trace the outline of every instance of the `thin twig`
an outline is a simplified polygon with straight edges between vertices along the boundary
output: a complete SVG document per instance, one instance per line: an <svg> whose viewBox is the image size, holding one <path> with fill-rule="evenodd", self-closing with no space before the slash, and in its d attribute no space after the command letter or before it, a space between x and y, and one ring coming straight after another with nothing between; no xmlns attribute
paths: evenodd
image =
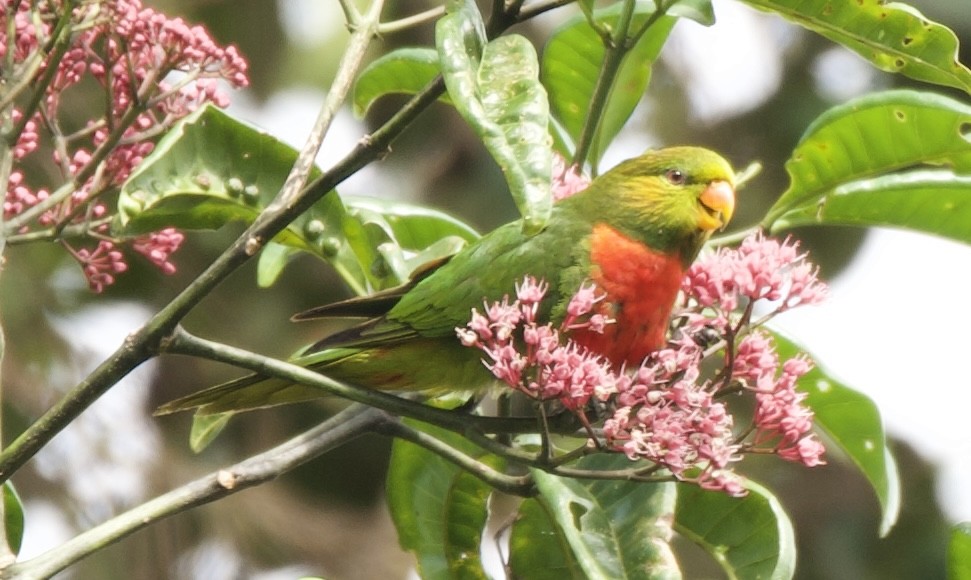
<svg viewBox="0 0 971 580"><path fill-rule="evenodd" d="M406 17L396 20L380 24L378 27L378 34L385 35L395 33L433 21L445 14L445 7L443 5Z"/></svg>
<svg viewBox="0 0 971 580"><path fill-rule="evenodd" d="M376 432L412 442L434 453L475 476L499 491L528 498L535 493L532 479L529 475L521 476L513 476L500 472L448 445L433 436L413 428L398 421L386 421L375 427Z"/></svg>
<svg viewBox="0 0 971 580"><path fill-rule="evenodd" d="M573 159L573 164L582 167L598 135L602 117L601 113L606 105L615 80L628 49L626 40L630 28L635 6L635 0L625 0L616 25L614 36L604 39L604 56L591 99L587 110L590 111L579 137ZM595 176L598 168L592 166L592 171Z"/></svg>

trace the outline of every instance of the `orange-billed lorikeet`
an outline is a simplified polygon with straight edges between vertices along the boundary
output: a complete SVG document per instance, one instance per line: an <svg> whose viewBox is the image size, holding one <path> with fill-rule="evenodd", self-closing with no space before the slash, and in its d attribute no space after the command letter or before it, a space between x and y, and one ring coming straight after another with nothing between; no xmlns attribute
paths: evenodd
<svg viewBox="0 0 971 580"><path fill-rule="evenodd" d="M365 322L331 335L301 352L291 361L338 380L387 391L420 391L431 396L488 386L494 380L481 361L481 351L462 346L454 330L467 324L472 308L503 298L527 274L550 283L545 308L538 316L558 323L564 315L567 302L583 283L592 283L607 297L597 305L616 323L607 325L605 333L577 332L571 338L617 364L639 365L646 355L664 345L668 321L684 273L712 232L724 226L734 212L734 172L727 161L711 151L694 147L676 147L652 151L624 162L594 180L587 189L556 203L546 227L535 235L525 235L520 220L500 227L455 255L449 261L402 288L315 309L301 318L324 316L370 316ZM196 407L202 414L244 410L323 397L324 391L281 379L250 375L171 402L158 409L162 414Z"/></svg>

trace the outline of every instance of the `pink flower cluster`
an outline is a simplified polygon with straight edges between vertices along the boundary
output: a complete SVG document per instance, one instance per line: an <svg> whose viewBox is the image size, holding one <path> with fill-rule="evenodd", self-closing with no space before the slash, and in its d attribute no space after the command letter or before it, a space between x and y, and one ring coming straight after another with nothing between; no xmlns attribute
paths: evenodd
<svg viewBox="0 0 971 580"><path fill-rule="evenodd" d="M72 9L70 46L56 63L47 52L60 14L65 10L61 2L14 1L0 16L0 57L11 61L11 85L16 87L17 75L32 75L11 111L14 124L19 130L13 149L16 162L37 151L48 151L54 167L47 174L59 173L63 184L74 183L74 190L62 196L63 186L28 182L24 171L15 165L9 176L3 209L5 219L13 219L55 196L59 200L54 206L22 218L18 233L25 233L32 227L62 227L66 224L86 226L98 244L92 249L69 250L80 262L91 287L98 292L113 281L125 259L121 247L128 244L169 274L176 270L168 256L178 248L183 236L167 230L131 241L107 239L108 206L98 199L119 186L154 148L153 140L180 118L208 102L225 107L229 100L221 88L247 86L247 64L234 46L220 47L203 28L143 7L140 0L108 0L96 3L81 3ZM85 126L72 132L62 126L61 103L70 99L71 88L89 78L103 87L105 108L91 117ZM33 99L29 92L50 67L57 69L39 99ZM119 253L119 260L102 259L114 252ZM40 67L31 68L30 63L39 59Z"/></svg>
<svg viewBox="0 0 971 580"><path fill-rule="evenodd" d="M682 339L670 347L653 353L632 376L625 374L619 382L616 410L604 423L603 432L609 446L624 453L632 460L645 459L665 467L681 480L696 483L706 489L722 490L731 495L745 494L742 479L731 470L730 463L739 460L741 445L737 443L733 429L734 420L724 403L715 400L716 390L710 381L699 382L702 351L691 339Z"/></svg>
<svg viewBox="0 0 971 580"><path fill-rule="evenodd" d="M738 343L732 368L732 377L745 388L756 394L755 424L757 428L752 445L753 451L772 452L789 461L800 462L810 467L826 463L821 459L825 448L811 431L813 424L813 411L803 404L807 394L796 390L797 380L811 370L813 364L804 356L798 356L781 363L770 336L754 330Z"/></svg>
<svg viewBox="0 0 971 580"><path fill-rule="evenodd" d="M601 332L612 321L590 313L605 296L594 285L583 285L571 299L559 326L539 321L549 286L528 276L516 288L516 299L485 303L482 313L474 308L468 326L455 329L463 345L482 350L486 367L502 382L538 401L555 401L578 416L590 428L586 412L592 402L607 413L600 432L606 448L626 454L631 460L647 460L680 480L734 495L745 495L744 480L731 467L747 453L768 453L812 467L823 463L824 447L812 432L813 412L804 403L807 395L797 389L798 380L813 368L804 354L781 362L770 335L753 328L750 304L761 299L776 304L773 314L795 306L820 302L827 292L814 267L789 239L781 243L756 234L745 240L737 250L723 249L697 262L683 280L686 307L671 317L672 339L668 347L650 354L636 370L614 369L603 357L572 342L568 334L580 328ZM754 417L750 425L737 429L725 395L746 392L754 401ZM705 360L722 351L723 368L712 370ZM714 343L706 333L718 333Z"/></svg>
<svg viewBox="0 0 971 580"><path fill-rule="evenodd" d="M510 303L507 295L502 301L484 305L484 314L473 308L468 327L455 329L464 346L480 348L489 359L485 364L497 379L537 400L557 400L572 411L584 408L592 396L602 401L614 394L616 378L605 359L571 342L561 343L560 333L583 328L599 332L611 321L598 314L588 316L594 305L604 296L597 296L593 286L583 286L569 302L565 319L557 329L550 323L540 325L537 321L538 308L548 289L548 284L528 276L517 287L517 299Z"/></svg>
<svg viewBox="0 0 971 580"><path fill-rule="evenodd" d="M115 248L114 244L102 239L94 250L82 249L72 252L75 257L82 266L90 287L94 291L100 293L105 287L114 283L116 275L126 271L128 267L124 260L124 255Z"/></svg>
<svg viewBox="0 0 971 580"><path fill-rule="evenodd" d="M781 242L767 238L760 232L746 238L737 249L722 248L715 252L702 255L689 269L682 283L683 292L703 307L716 307L724 313L738 309L743 298L750 302L758 300L766 300L778 303L775 311L780 312L798 305L815 304L826 298L827 286L818 280L818 268L806 260L806 255L798 252L798 242L788 238Z"/></svg>

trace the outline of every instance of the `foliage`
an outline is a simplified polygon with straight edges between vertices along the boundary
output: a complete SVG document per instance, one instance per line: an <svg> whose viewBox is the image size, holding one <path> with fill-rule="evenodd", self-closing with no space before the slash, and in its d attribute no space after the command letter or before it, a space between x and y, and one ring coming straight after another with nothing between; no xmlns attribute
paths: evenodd
<svg viewBox="0 0 971 580"><path fill-rule="evenodd" d="M812 303L816 273L790 241L776 243L792 255L776 264L756 250L763 234L826 226L899 227L971 243L971 104L922 89L890 90L866 95L829 109L810 124L785 164L789 186L753 226L715 240L715 258L737 263L720 281L714 273L728 262L699 262L685 282L670 336L680 336L631 375L602 373L579 403L536 377L549 370L536 363L513 381L488 331L499 319L473 321L460 335L467 346L481 348L493 374L530 399L536 419L451 411L338 383L294 365L193 336L180 326L222 280L259 253L258 283L273 287L298 255L326 262L358 296L390 291L454 255L479 234L452 216L414 203L338 195L342 181L386 154L391 143L434 101L456 110L500 168L528 234L542 230L553 206L559 169L597 174L605 153L640 103L672 28L682 20L718 27L708 0L582 1L547 37L535 40L506 29L559 7L562 2L496 2L485 16L473 0L450 0L434 20L435 46L398 48L364 66L367 45L391 29L430 25L425 16L381 23L382 2L376 0L364 11L342 2L352 36L313 137L302 152L220 110L226 104L210 77L246 86L246 65L234 48L219 48L205 33L130 2L64 2L14 3L3 12L2 63L0 177L7 182L1 245L62 244L80 265L92 289L101 292L128 266L123 251L134 250L169 274L185 232L242 223L245 232L84 380L0 451L0 471L5 481L98 398L141 363L166 352L216 360L314 386L387 412L347 410L350 420L312 433L335 447L369 430L395 437L386 496L403 548L414 553L423 578L487 577L480 547L490 541L491 505L506 495L520 496L497 540L512 575L534 578L678 578L682 574L672 539L677 535L698 545L732 578L791 578L796 570L796 534L782 503L766 486L727 469L744 454L772 454L811 466L820 463L821 443L808 431L814 422L831 446L861 473L881 504L881 534L889 534L901 506L898 475L877 408L869 399L809 363L793 340L759 327L798 303ZM855 51L879 69L971 94L971 71L956 59L957 35L904 4L865 0L858 2L741 0ZM234 492L256 472L265 454L145 503L40 556L14 563L29 515L9 482L4 487L4 578L49 576L153 521ZM623 422L690 382L689 396L705 399L692 415L722 413L727 394L750 393L751 422L719 422L732 436L723 455L685 460L634 446L660 432L660 427ZM339 163L322 171L311 162L331 120L346 98L362 116L394 92L409 99ZM83 74L103 89L106 106L72 134L60 122L60 94L79 83ZM965 524L951 533L948 567L953 578L967 578L971 551ZM280 447L281 473L316 456L322 447L302 448L307 432ZM190 444L199 450L219 434L230 415L197 419ZM786 419L800 420L798 429L765 419L766 398L787 396ZM29 173L25 160L40 148L54 169ZM631 396L638 389L655 394L623 407L606 395ZM787 273L765 286L744 283L768 271ZM546 331L565 350L570 326ZM159 60L146 38L172 50ZM177 71L182 81L161 82ZM672 363L688 349L693 358ZM758 267L743 271L750 255Z"/></svg>

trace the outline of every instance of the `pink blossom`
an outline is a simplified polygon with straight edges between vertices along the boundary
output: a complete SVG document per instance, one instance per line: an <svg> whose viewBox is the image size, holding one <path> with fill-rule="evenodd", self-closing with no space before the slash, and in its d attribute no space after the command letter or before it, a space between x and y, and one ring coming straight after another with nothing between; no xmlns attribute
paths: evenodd
<svg viewBox="0 0 971 580"><path fill-rule="evenodd" d="M166 274L173 274L176 270L175 265L169 261L170 255L179 249L185 236L174 228L167 228L134 239L131 248L147 257Z"/></svg>
<svg viewBox="0 0 971 580"><path fill-rule="evenodd" d="M582 175L576 165L567 167L565 159L559 154L554 152L553 161L552 178L552 193L554 201L558 201L571 196L587 188L590 183L590 179Z"/></svg>
<svg viewBox="0 0 971 580"><path fill-rule="evenodd" d="M754 331L746 336L736 345L736 349L733 367L733 376L748 385L757 386L760 380L767 376L773 379L778 368L779 360L772 346L772 341L768 335L758 331Z"/></svg>
<svg viewBox="0 0 971 580"><path fill-rule="evenodd" d="M599 291L597 286L593 284L583 284L571 298L567 306L567 315L562 325L565 329L574 330L588 329L594 332L603 333L605 326L616 321L599 313L590 315L595 305L605 298L606 294Z"/></svg>
<svg viewBox="0 0 971 580"><path fill-rule="evenodd" d="M37 149L39 145L38 122L39 118L36 113L33 118L27 121L24 125L23 130L18 137L17 141L13 148L14 157L18 160L22 159ZM15 125L19 123L23 120L23 113L19 110L14 108L11 113L11 119Z"/></svg>
<svg viewBox="0 0 971 580"><path fill-rule="evenodd" d="M633 379L619 382L617 402L622 405L604 424L604 432L608 445L624 453L631 459L646 459L664 466L680 479L701 483L708 480L707 474L714 470L723 470L738 457L740 446L735 440L732 415L728 413L723 403L714 401L714 390L710 384L696 382L701 361L698 347L683 341L679 347L666 349L652 355L638 371ZM708 485L721 485L715 481Z"/></svg>
<svg viewBox="0 0 971 580"><path fill-rule="evenodd" d="M779 449L777 453L780 457L789 461L800 462L809 468L827 463L821 458L826 448L811 434L801 439L791 446Z"/></svg>
<svg viewBox="0 0 971 580"><path fill-rule="evenodd" d="M84 274L92 291L99 293L103 291L106 286L113 284L115 280L114 276L127 270L127 265L121 252L117 250L112 242L102 240L94 250L81 249L72 253L82 266Z"/></svg>
<svg viewBox="0 0 971 580"><path fill-rule="evenodd" d="M33 206L47 198L49 194L46 190L42 189L34 191L28 188L24 181L24 174L19 170L13 170L8 179L8 183L3 206L4 217L8 218L19 214L28 208Z"/></svg>
<svg viewBox="0 0 971 580"><path fill-rule="evenodd" d="M705 473L698 481L699 486L704 489L716 491L722 491L731 496L736 497L740 497L747 494L744 484L744 479L731 470L716 469Z"/></svg>

